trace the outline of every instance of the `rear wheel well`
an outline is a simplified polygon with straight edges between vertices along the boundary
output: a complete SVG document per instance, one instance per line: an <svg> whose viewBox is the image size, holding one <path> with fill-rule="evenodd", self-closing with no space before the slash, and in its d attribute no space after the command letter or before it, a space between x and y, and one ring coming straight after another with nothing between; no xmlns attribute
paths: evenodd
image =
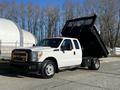
<svg viewBox="0 0 120 90"><path fill-rule="evenodd" d="M56 67L55 72L58 73L59 72L57 60L53 57L49 57L45 59L46 60L44 61L49 60L55 63Z"/></svg>

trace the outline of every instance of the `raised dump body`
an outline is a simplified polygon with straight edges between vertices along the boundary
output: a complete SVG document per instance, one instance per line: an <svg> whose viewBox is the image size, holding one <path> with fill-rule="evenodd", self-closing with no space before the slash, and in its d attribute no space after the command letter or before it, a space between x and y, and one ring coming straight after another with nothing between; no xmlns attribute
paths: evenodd
<svg viewBox="0 0 120 90"><path fill-rule="evenodd" d="M66 37L77 38L79 40L82 47L83 57L94 57L96 58L107 57L108 53L108 51L101 38L95 26L94 25L95 21L97 16L95 15L88 17L84 17L71 20L68 20L65 25L62 31L62 36Z"/></svg>

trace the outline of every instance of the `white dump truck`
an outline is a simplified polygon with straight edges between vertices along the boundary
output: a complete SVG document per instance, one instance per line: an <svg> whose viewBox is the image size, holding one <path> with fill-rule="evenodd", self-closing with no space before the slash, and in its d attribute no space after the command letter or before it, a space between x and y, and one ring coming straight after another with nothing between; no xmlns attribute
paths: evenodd
<svg viewBox="0 0 120 90"><path fill-rule="evenodd" d="M59 72L59 70L74 67L88 67L88 69L93 70L98 70L100 67L100 63L99 58L103 57L107 57L108 53L108 52L103 42L100 37L99 32L98 34L96 27L94 26L95 18L96 20L96 15L94 15L94 16L78 18L77 19L69 20L66 23L62 31L62 37L57 37L45 39L40 42L37 46L26 48L22 48L14 49L12 52L10 64L11 62L11 65L25 67L30 71L34 72L38 72L36 73L39 74L44 78L49 78L53 77L55 73Z"/></svg>

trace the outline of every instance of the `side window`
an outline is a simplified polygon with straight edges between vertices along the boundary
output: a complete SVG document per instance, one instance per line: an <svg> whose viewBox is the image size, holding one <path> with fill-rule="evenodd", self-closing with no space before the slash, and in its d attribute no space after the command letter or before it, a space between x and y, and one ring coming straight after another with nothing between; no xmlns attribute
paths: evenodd
<svg viewBox="0 0 120 90"><path fill-rule="evenodd" d="M78 44L77 40L75 40L73 41L76 49L79 49L80 48Z"/></svg>
<svg viewBox="0 0 120 90"><path fill-rule="evenodd" d="M72 50L73 48L73 46L71 40L66 39L66 41L65 39L61 46L61 49L64 50Z"/></svg>

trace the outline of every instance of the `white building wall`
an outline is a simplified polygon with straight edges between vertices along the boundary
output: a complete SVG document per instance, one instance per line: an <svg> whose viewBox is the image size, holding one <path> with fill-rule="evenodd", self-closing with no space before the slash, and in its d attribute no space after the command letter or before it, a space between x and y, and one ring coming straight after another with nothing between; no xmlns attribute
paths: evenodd
<svg viewBox="0 0 120 90"><path fill-rule="evenodd" d="M13 43L19 42L20 39L19 31L16 25L12 21L0 18L0 40L2 42L3 45L6 45L6 43L11 42L11 43L8 44L8 46L14 45L12 44L12 41ZM3 44L3 42L5 43ZM6 43L5 42L6 42Z"/></svg>
<svg viewBox="0 0 120 90"><path fill-rule="evenodd" d="M16 48L20 47L20 42L22 39L20 37L23 36L22 38L23 38L23 42L22 40L23 44L23 47L30 47L34 45L32 44L36 44L37 40L36 42L36 39L32 33L31 35L31 33L24 30L18 28L18 27L15 23L10 20L5 19L1 18L0 19L0 55L7 54L8 54L9 57L11 55L11 51ZM22 30L23 35L20 34L20 30Z"/></svg>
<svg viewBox="0 0 120 90"><path fill-rule="evenodd" d="M113 50L114 54L116 55L120 55L120 47L115 47Z"/></svg>
<svg viewBox="0 0 120 90"><path fill-rule="evenodd" d="M0 18L0 40L2 43L2 45L7 46L5 45L10 46L16 46L14 45L19 46L20 46L20 33L18 28L16 24L13 22L9 20ZM27 46L28 43L28 46L33 46L31 45L36 44L36 39L32 33L31 35L31 33L21 29L23 33L23 43L27 45L23 45L23 46Z"/></svg>
<svg viewBox="0 0 120 90"><path fill-rule="evenodd" d="M35 39L34 35L31 34L31 33L24 30L23 31L23 46L26 47L34 46L32 45L37 43L36 37Z"/></svg>

